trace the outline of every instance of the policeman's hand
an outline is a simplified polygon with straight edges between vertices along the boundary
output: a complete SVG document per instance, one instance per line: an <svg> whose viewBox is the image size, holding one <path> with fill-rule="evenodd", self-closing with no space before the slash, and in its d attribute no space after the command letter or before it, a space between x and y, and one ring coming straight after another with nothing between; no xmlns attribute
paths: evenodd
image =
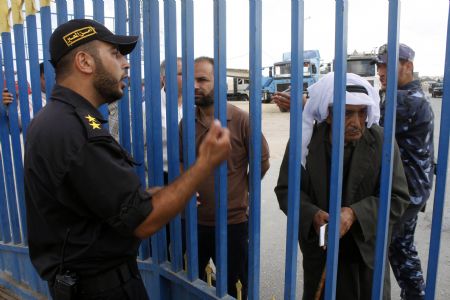
<svg viewBox="0 0 450 300"><path fill-rule="evenodd" d="M164 188L160 186L155 186L153 187L148 188L147 187L146 192L152 196L162 189Z"/></svg>
<svg viewBox="0 0 450 300"><path fill-rule="evenodd" d="M204 139L199 148L198 163L202 164L207 170L211 171L223 161L228 158L231 150L230 138L230 134L228 128L223 128L218 120L211 123L211 126L207 134Z"/></svg>
<svg viewBox="0 0 450 300"><path fill-rule="evenodd" d="M12 103L13 99L13 95L7 91L9 90L5 88L2 93L2 101L5 106L7 106Z"/></svg>
<svg viewBox="0 0 450 300"><path fill-rule="evenodd" d="M356 221L356 216L352 208L348 207L343 207L341 208L340 219L340 237L344 236L349 230L354 222Z"/></svg>
<svg viewBox="0 0 450 300"><path fill-rule="evenodd" d="M290 93L288 92L276 92L271 98L274 103L278 106L281 112L285 112L290 111Z"/></svg>
<svg viewBox="0 0 450 300"><path fill-rule="evenodd" d="M325 224L328 223L329 218L329 214L327 212L320 210L314 215L313 220L313 225L315 230L318 235L320 231L320 227Z"/></svg>

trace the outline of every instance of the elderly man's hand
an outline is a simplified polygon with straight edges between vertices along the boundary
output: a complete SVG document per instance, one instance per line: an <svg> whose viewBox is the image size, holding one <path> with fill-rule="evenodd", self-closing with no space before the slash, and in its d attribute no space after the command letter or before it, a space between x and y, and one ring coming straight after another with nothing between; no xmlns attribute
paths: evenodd
<svg viewBox="0 0 450 300"><path fill-rule="evenodd" d="M349 207L343 207L341 208L340 219L340 237L344 236L349 230L354 222L356 221L356 216L353 210Z"/></svg>
<svg viewBox="0 0 450 300"><path fill-rule="evenodd" d="M313 220L313 225L315 230L318 235L320 231L320 227L325 224L328 223L329 215L327 212L320 210L314 215Z"/></svg>
<svg viewBox="0 0 450 300"><path fill-rule="evenodd" d="M13 95L12 94L8 92L8 89L4 89L4 91L2 93L2 101L5 106L6 106L12 103L13 99Z"/></svg>

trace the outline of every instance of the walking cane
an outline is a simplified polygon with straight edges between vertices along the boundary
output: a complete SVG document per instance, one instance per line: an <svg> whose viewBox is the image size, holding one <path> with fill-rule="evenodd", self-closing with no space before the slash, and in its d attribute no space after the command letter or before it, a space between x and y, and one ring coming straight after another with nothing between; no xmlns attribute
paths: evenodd
<svg viewBox="0 0 450 300"><path fill-rule="evenodd" d="M326 266L324 266L324 267L319 284L318 285L315 295L314 300L320 300L325 283L326 277Z"/></svg>

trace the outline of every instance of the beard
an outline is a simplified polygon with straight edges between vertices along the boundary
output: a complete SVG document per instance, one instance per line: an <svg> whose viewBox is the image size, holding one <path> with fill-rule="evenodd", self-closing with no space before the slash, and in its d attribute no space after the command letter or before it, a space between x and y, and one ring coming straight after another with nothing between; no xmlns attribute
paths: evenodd
<svg viewBox="0 0 450 300"><path fill-rule="evenodd" d="M201 107L206 107L210 106L214 104L214 92L213 90L210 94L201 96L202 97L196 97L195 100L195 105Z"/></svg>
<svg viewBox="0 0 450 300"><path fill-rule="evenodd" d="M93 55L96 66L96 70L93 79L93 84L95 89L108 104L112 103L120 99L123 95L123 91L119 86L121 81L114 78L106 69L101 60L97 57Z"/></svg>

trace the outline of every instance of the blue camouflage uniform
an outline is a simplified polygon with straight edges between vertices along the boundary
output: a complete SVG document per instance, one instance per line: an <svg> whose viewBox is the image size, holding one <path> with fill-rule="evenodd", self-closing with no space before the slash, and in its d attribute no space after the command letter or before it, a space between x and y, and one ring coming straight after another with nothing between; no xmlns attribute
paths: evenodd
<svg viewBox="0 0 450 300"><path fill-rule="evenodd" d="M434 115L430 104L420 86L420 82L416 80L398 88L397 98L396 125L395 137L399 147L408 184L410 199L410 205L393 231L391 243L389 250L389 258L393 272L401 289L401 299L424 299L425 291L425 285L420 260L414 242L414 235L419 211L423 209L432 189L434 170L434 147L433 143ZM380 105L381 117L380 124L384 123L385 101Z"/></svg>

